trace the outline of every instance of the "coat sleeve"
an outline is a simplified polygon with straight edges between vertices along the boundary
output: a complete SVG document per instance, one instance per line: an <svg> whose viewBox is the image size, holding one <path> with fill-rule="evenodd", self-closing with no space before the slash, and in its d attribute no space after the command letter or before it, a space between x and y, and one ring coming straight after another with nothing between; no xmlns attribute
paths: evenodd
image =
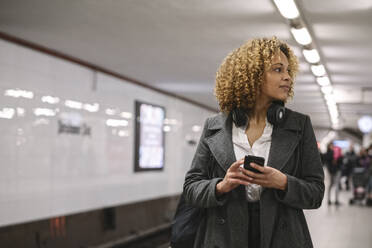
<svg viewBox="0 0 372 248"><path fill-rule="evenodd" d="M275 195L279 201L291 207L303 209L315 209L320 207L323 199L325 187L324 184L324 173L321 162L320 155L317 145L315 136L309 116L306 116L303 132L302 141L300 141L301 156L300 161L302 161L299 167L301 179L287 174L288 183L287 184L287 191L276 190Z"/></svg>
<svg viewBox="0 0 372 248"><path fill-rule="evenodd" d="M184 185L183 189L183 193L185 197L186 202L193 206L205 208L219 206L224 205L228 197L216 198L216 185L224 178L211 178L211 172L213 164L210 160L212 159L211 153L207 144L205 140L208 127L208 118L204 125L203 131L201 136L194 156L192 162L190 170L186 173Z"/></svg>

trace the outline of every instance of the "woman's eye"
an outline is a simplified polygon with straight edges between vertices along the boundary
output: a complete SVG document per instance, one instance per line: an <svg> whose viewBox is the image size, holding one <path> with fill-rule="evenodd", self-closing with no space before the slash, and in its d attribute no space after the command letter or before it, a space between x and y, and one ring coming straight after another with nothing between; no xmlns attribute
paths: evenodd
<svg viewBox="0 0 372 248"><path fill-rule="evenodd" d="M274 71L279 72L281 72L281 68L275 68Z"/></svg>

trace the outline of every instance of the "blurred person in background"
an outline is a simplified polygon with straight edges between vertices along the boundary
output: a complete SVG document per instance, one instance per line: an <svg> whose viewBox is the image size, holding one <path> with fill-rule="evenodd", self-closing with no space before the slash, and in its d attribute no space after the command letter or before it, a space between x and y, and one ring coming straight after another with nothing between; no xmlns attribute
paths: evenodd
<svg viewBox="0 0 372 248"><path fill-rule="evenodd" d="M367 200L366 202L367 206L372 206L372 145L370 145L367 151L367 153L370 159L370 163L368 173L369 180L368 178L367 193Z"/></svg>
<svg viewBox="0 0 372 248"><path fill-rule="evenodd" d="M371 159L370 158L368 154L367 149L363 148L362 148L359 153L358 162L357 161L357 166L365 168L369 168L370 166Z"/></svg>
<svg viewBox="0 0 372 248"><path fill-rule="evenodd" d="M330 176L327 198L328 200L328 205L332 205L331 195L331 193L334 189L335 193L335 205L340 205L339 196L339 184L341 175L342 155L341 149L338 147L333 145L332 141L331 143L329 143L327 147L327 151L324 157L325 163Z"/></svg>
<svg viewBox="0 0 372 248"><path fill-rule="evenodd" d="M351 144L349 149L344 155L342 170L341 177L345 177L345 186L346 190L349 190L350 188L350 181L351 177L352 169L357 166L358 161L358 157L354 150L353 144L352 146ZM341 190L343 188L341 184L340 187Z"/></svg>

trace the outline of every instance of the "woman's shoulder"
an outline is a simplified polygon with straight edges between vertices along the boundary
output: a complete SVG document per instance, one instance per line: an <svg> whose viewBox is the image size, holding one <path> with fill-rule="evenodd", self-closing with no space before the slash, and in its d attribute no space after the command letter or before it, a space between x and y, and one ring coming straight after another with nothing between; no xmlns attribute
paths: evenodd
<svg viewBox="0 0 372 248"><path fill-rule="evenodd" d="M300 130L304 129L306 125L311 125L310 117L307 115L306 114L295 111L288 108L286 108L286 120L284 126L287 126L285 127L290 128Z"/></svg>
<svg viewBox="0 0 372 248"><path fill-rule="evenodd" d="M221 112L214 114L208 117L207 116L206 123L208 123L210 125L219 124L223 124L226 120L228 118L228 114Z"/></svg>
<svg viewBox="0 0 372 248"><path fill-rule="evenodd" d="M286 107L286 111L288 114L289 112L293 119L294 118L300 118L304 119L309 118L309 116L303 113L296 111L295 111L291 109Z"/></svg>
<svg viewBox="0 0 372 248"><path fill-rule="evenodd" d="M288 115L288 118L295 119L302 121L305 121L306 119L310 119L309 115L299 112L298 112L286 107L286 115Z"/></svg>

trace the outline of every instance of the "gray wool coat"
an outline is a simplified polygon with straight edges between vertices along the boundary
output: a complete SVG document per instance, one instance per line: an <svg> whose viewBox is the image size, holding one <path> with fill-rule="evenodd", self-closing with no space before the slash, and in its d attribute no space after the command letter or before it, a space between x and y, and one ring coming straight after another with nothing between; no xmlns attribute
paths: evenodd
<svg viewBox="0 0 372 248"><path fill-rule="evenodd" d="M260 228L261 232L261 248L308 248L313 246L304 214L302 209L315 209L320 207L324 194L324 175L314 133L311 122L308 116L286 109L286 118L282 126L274 126L268 161L268 166L274 167L287 175L288 182L286 191L268 188L263 189L260 202L260 216L261 224ZM232 116L221 113L207 119L190 169L186 174L184 186L184 193L186 201L191 205L206 209L205 217L199 226L195 242L194 248L248 248L248 212L244 186L240 186L218 199L215 194L216 184L223 179L227 170L233 162L237 160L234 153L232 139Z"/></svg>

